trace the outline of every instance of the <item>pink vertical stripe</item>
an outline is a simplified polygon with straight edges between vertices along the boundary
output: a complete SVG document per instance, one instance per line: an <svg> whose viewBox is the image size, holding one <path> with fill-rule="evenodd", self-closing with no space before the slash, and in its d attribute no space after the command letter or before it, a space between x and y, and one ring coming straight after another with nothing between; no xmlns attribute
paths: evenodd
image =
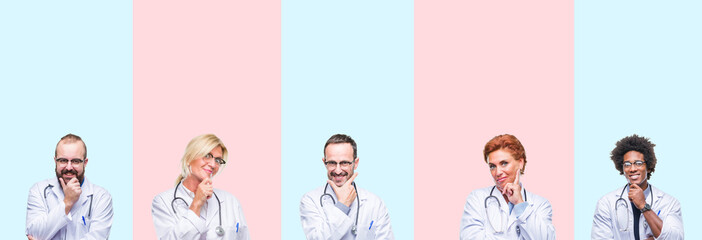
<svg viewBox="0 0 702 240"><path fill-rule="evenodd" d="M566 239L573 237L573 131L573 2L552 0L506 2L498 1L455 1L415 0L415 239L449 239L458 237L461 216L466 197L472 190L492 185L491 176L482 156L483 145L496 134L511 133L518 137L525 146L528 161L523 182L527 190L547 198L553 205L553 220L558 237Z"/></svg>
<svg viewBox="0 0 702 240"><path fill-rule="evenodd" d="M281 180L280 157L281 96L280 87L280 1L220 1L198 2L148 1L134 2L134 153L134 168L133 223L135 239L156 239L150 210L153 196L172 187L180 170L178 164L190 139L203 133L214 133L224 141L230 152L228 165L215 180L214 186L231 193L240 199L253 239L280 239L280 184Z"/></svg>

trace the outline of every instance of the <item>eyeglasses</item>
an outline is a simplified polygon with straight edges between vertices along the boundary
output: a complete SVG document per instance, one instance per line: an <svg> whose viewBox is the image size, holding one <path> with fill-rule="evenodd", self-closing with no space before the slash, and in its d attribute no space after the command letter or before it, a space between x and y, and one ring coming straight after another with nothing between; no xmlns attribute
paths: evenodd
<svg viewBox="0 0 702 240"><path fill-rule="evenodd" d="M84 162L84 160L80 159L71 159L71 160L64 158L55 159L57 160L55 161L61 165L65 165L69 163L69 162L74 166L76 166Z"/></svg>
<svg viewBox="0 0 702 240"><path fill-rule="evenodd" d="M350 165L351 167L352 162L348 161L342 161L338 163L335 161L325 161L325 166L329 169L333 169L337 167L337 165L339 165L343 168L348 168Z"/></svg>
<svg viewBox="0 0 702 240"><path fill-rule="evenodd" d="M632 165L633 165L637 167L638 168L642 168L645 163L644 161L636 160L638 161L634 161L633 164L631 163L633 162L624 162L623 165L624 169L627 169L632 167Z"/></svg>
<svg viewBox="0 0 702 240"><path fill-rule="evenodd" d="M219 165L223 165L227 163L226 162L224 159L220 158L214 158L212 154L210 153L208 153L204 158L204 160L209 161L213 159L214 159L214 162Z"/></svg>

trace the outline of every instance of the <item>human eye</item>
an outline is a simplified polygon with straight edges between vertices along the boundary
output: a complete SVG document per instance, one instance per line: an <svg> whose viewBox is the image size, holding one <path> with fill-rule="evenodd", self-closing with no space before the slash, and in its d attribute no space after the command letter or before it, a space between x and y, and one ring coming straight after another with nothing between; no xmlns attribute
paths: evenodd
<svg viewBox="0 0 702 240"><path fill-rule="evenodd" d="M352 165L351 164L351 162L347 161L344 161L340 162L341 165L345 167Z"/></svg>
<svg viewBox="0 0 702 240"><path fill-rule="evenodd" d="M222 165L226 164L226 161L224 159L220 158L216 158L215 161L216 163Z"/></svg>
<svg viewBox="0 0 702 240"><path fill-rule="evenodd" d="M208 153L205 157L206 159L210 159L214 157L213 156L211 153Z"/></svg>
<svg viewBox="0 0 702 240"><path fill-rule="evenodd" d="M639 167L643 166L644 162L642 161L636 161L635 164L638 168Z"/></svg>
<svg viewBox="0 0 702 240"><path fill-rule="evenodd" d="M624 162L623 166L626 167L630 167L632 164L629 162Z"/></svg>
<svg viewBox="0 0 702 240"><path fill-rule="evenodd" d="M489 169L492 170L496 168L497 167L493 164L489 164Z"/></svg>
<svg viewBox="0 0 702 240"><path fill-rule="evenodd" d="M337 162L333 161L327 161L324 163L328 166L336 166L337 164Z"/></svg>
<svg viewBox="0 0 702 240"><path fill-rule="evenodd" d="M56 160L57 162L65 164L66 162L67 164L69 160L64 158L60 158Z"/></svg>
<svg viewBox="0 0 702 240"><path fill-rule="evenodd" d="M75 165L78 164L82 163L84 161L80 159L71 159L70 162Z"/></svg>
<svg viewBox="0 0 702 240"><path fill-rule="evenodd" d="M504 161L500 163L502 167L503 166L507 166L508 164L508 162Z"/></svg>

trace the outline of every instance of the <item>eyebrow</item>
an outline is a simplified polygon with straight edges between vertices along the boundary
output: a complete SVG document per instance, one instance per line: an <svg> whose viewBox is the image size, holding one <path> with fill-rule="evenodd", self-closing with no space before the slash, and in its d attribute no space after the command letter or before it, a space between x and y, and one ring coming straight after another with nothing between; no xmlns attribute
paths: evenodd
<svg viewBox="0 0 702 240"><path fill-rule="evenodd" d="M206 155L212 155L213 158L218 158L223 159L223 156L217 157L211 152L207 153Z"/></svg>

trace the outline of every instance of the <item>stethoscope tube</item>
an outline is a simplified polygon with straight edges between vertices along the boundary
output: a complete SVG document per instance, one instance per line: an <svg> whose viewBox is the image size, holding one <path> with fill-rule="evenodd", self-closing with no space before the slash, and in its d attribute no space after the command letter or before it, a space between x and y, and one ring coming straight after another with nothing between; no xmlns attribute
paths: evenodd
<svg viewBox="0 0 702 240"><path fill-rule="evenodd" d="M92 209L93 198L93 194L89 194L91 195L86 196L90 198L89 211L87 216L88 216L89 219L91 217ZM45 187L44 192L44 196L46 200L47 198L47 191L48 189L52 189L54 186L50 184L49 184Z"/></svg>
<svg viewBox="0 0 702 240"><path fill-rule="evenodd" d="M486 211L486 215L488 215L488 202L490 199L494 199L494 201L498 204L497 206L500 211L501 211L501 204L499 200L500 199L493 195L493 193L496 188L494 185L490 192L489 196L486 197L484 201L484 207ZM497 231L499 229L495 227L490 219L490 216L487 216L488 220L488 222L493 226L491 226L496 233L502 233L502 230ZM523 191L524 202L528 202L528 200L525 188L522 187ZM520 230L518 226L516 230L518 235L520 235ZM502 228L502 221L500 221L500 229Z"/></svg>
<svg viewBox="0 0 702 240"><path fill-rule="evenodd" d="M628 212L629 207L628 202L627 200L623 198L623 194L627 188L631 184L627 183L623 188L618 199L615 202L615 214L618 214L615 217L618 222L619 226L623 225L619 223L619 219L618 212L619 203L621 200L624 206L627 210ZM654 196L653 194L652 185L649 183L648 185L650 193L651 201L650 199L650 203L651 209L653 206L653 200ZM626 223L627 221L626 227L622 231L628 231L628 226L629 216L627 213L627 218ZM632 207L636 207L633 205L632 203ZM631 209L633 215L633 208L632 210ZM633 223L636 224L638 223Z"/></svg>
<svg viewBox="0 0 702 240"><path fill-rule="evenodd" d="M219 224L216 228L215 231L218 236L223 236L224 234L224 230L222 227L221 207L221 203L216 193L213 190L213 195L214 195L218 204ZM185 203L186 207L189 207L189 205L183 198L179 197L177 197L177 191L178 187L182 184L181 183L180 181L176 186L175 191L174 189L173 199L171 203L171 205L173 212L177 214L177 213L174 206L174 202L178 199L179 199Z"/></svg>
<svg viewBox="0 0 702 240"><path fill-rule="evenodd" d="M357 211L355 220L355 224L352 227L352 233L357 236L357 232L358 218L360 214L360 199L358 195L358 191L355 182L352 182L352 187L353 185L355 192L356 190L357 206ZM334 204L336 204L336 202L332 196L331 194L326 193L326 191L330 183L326 183L324 190L324 192L320 197L320 204L323 208L323 201L322 201L324 196L329 196Z"/></svg>

